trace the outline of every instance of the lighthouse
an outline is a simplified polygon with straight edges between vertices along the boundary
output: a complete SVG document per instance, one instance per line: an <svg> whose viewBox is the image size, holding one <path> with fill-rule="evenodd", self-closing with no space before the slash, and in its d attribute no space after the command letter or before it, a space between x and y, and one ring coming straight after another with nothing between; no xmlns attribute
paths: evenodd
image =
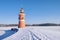
<svg viewBox="0 0 60 40"><path fill-rule="evenodd" d="M24 10L25 9L21 8L19 16L19 21L18 28L25 28L25 17Z"/></svg>

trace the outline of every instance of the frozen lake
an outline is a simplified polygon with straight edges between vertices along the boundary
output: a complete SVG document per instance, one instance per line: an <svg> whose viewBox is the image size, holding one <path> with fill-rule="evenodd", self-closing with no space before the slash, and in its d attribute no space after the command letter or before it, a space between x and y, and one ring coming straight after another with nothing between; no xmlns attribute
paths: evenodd
<svg viewBox="0 0 60 40"><path fill-rule="evenodd" d="M0 40L60 40L60 26L28 26L30 27L26 27L25 29L18 29L18 31L17 32L13 31L11 31L11 28L18 28L16 27L0 27Z"/></svg>

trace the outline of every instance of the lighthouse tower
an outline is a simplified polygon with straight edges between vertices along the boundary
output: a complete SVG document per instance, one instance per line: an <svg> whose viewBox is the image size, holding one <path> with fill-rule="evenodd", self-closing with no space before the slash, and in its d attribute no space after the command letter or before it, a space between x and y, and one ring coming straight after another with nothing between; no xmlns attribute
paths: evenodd
<svg viewBox="0 0 60 40"><path fill-rule="evenodd" d="M21 8L19 16L19 21L18 28L25 28L25 17L24 10L25 9Z"/></svg>

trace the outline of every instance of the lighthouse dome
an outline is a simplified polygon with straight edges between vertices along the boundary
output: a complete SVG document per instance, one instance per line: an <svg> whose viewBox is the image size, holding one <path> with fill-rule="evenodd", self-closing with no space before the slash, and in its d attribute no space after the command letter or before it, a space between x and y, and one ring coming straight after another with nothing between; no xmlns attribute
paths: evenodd
<svg viewBox="0 0 60 40"><path fill-rule="evenodd" d="M24 13L24 9L22 8L21 7L20 13Z"/></svg>

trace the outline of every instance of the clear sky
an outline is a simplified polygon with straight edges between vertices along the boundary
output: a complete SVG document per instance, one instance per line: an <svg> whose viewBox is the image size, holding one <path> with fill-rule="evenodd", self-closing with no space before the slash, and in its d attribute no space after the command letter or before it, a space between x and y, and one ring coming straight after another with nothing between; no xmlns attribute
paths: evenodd
<svg viewBox="0 0 60 40"><path fill-rule="evenodd" d="M26 17L25 16L26 24L33 24L46 23L60 23L60 1L58 0L0 0L0 24L17 24L18 22L18 15L20 11L20 8L23 7L25 11Z"/></svg>

